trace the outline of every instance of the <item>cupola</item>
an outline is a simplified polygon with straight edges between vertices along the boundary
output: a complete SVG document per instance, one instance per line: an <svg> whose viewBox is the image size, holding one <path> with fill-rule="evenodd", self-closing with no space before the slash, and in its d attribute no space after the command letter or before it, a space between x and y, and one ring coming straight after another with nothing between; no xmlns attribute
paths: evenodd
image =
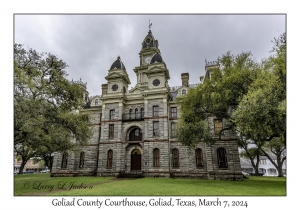
<svg viewBox="0 0 300 210"><path fill-rule="evenodd" d="M110 70L112 70L116 68L117 69L121 69L126 70L125 66L121 60L120 56L118 56L116 61L112 64Z"/></svg>

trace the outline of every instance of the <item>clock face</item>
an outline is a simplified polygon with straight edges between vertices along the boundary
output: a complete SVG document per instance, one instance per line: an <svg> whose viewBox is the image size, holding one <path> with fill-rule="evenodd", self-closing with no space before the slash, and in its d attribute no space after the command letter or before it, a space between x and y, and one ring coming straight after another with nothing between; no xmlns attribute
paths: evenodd
<svg viewBox="0 0 300 210"><path fill-rule="evenodd" d="M151 60L151 57L150 56L146 56L144 60L146 64L149 64Z"/></svg>

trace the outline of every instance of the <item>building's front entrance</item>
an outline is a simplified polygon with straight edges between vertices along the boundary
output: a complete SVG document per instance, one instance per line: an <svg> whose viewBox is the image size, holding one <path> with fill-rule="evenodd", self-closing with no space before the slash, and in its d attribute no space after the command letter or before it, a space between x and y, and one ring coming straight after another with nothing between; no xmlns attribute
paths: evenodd
<svg viewBox="0 0 300 210"><path fill-rule="evenodd" d="M141 153L139 149L134 149L131 154L131 171L137 171L141 170Z"/></svg>

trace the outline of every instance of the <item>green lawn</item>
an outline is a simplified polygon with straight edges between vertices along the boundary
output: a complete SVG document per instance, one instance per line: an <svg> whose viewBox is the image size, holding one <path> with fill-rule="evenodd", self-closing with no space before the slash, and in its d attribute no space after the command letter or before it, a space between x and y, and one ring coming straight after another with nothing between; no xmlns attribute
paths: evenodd
<svg viewBox="0 0 300 210"><path fill-rule="evenodd" d="M178 178L174 179L168 178L144 178L140 179L126 180L105 177L57 177L53 178L48 175L50 174L37 174L35 175L15 175L15 195L66 195L75 196L77 195L86 196L90 195L105 196L113 195L118 196L160 196L164 195L173 196L192 196L196 195L211 196L279 196L286 196L286 178L272 177L251 177L242 181L207 180ZM77 186L83 183L82 188L86 185L86 189L74 189L68 190L74 181ZM63 183L65 183L63 189L58 189L62 187Z"/></svg>

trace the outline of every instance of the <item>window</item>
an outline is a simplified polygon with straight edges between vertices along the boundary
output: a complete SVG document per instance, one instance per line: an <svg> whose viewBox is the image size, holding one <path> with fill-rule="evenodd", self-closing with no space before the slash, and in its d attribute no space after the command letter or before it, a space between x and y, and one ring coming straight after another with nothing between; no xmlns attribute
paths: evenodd
<svg viewBox="0 0 300 210"><path fill-rule="evenodd" d="M269 175L277 175L277 170L273 168L269 168L268 170L267 168L268 174Z"/></svg>
<svg viewBox="0 0 300 210"><path fill-rule="evenodd" d="M129 119L131 119L132 115L132 109L130 109L129 112Z"/></svg>
<svg viewBox="0 0 300 210"><path fill-rule="evenodd" d="M79 168L83 168L84 167L85 153L86 152L81 152L80 154L79 167Z"/></svg>
<svg viewBox="0 0 300 210"><path fill-rule="evenodd" d="M98 105L98 99L95 100L95 105Z"/></svg>
<svg viewBox="0 0 300 210"><path fill-rule="evenodd" d="M110 110L110 119L115 119L115 110L113 109L114 110Z"/></svg>
<svg viewBox="0 0 300 210"><path fill-rule="evenodd" d="M185 96L186 92L186 90L184 88L182 91L182 96Z"/></svg>
<svg viewBox="0 0 300 210"><path fill-rule="evenodd" d="M159 116L159 107L157 106L153 106L153 116Z"/></svg>
<svg viewBox="0 0 300 210"><path fill-rule="evenodd" d="M110 124L109 127L109 138L114 138L114 124Z"/></svg>
<svg viewBox="0 0 300 210"><path fill-rule="evenodd" d="M174 168L179 167L179 154L178 149L173 149L172 152L172 167Z"/></svg>
<svg viewBox="0 0 300 210"><path fill-rule="evenodd" d="M228 168L227 161L226 150L224 148L220 148L217 150L218 164L219 168Z"/></svg>
<svg viewBox="0 0 300 210"><path fill-rule="evenodd" d="M215 135L219 135L220 132L223 128L222 119L214 119L214 127Z"/></svg>
<svg viewBox="0 0 300 210"><path fill-rule="evenodd" d="M160 81L157 79L156 78L153 82L153 86L159 86L160 85Z"/></svg>
<svg viewBox="0 0 300 210"><path fill-rule="evenodd" d="M63 153L62 157L62 161L61 168L66 168L67 166L68 158L68 154L67 153Z"/></svg>
<svg viewBox="0 0 300 210"><path fill-rule="evenodd" d="M135 118L138 119L139 118L138 113L138 109L136 107L135 112Z"/></svg>
<svg viewBox="0 0 300 210"><path fill-rule="evenodd" d="M262 160L260 160L259 163L262 164L266 164L266 160L264 159Z"/></svg>
<svg viewBox="0 0 300 210"><path fill-rule="evenodd" d="M113 161L112 163L113 159L113 151L111 150L109 150L107 154L107 168L112 168L112 165Z"/></svg>
<svg viewBox="0 0 300 210"><path fill-rule="evenodd" d="M203 167L203 159L202 150L198 148L198 150L197 148L195 152L196 156L196 167L198 168L199 167Z"/></svg>
<svg viewBox="0 0 300 210"><path fill-rule="evenodd" d="M177 116L177 107L171 107L171 118L176 118Z"/></svg>
<svg viewBox="0 0 300 210"><path fill-rule="evenodd" d="M141 118L144 118L144 108L141 108Z"/></svg>
<svg viewBox="0 0 300 210"><path fill-rule="evenodd" d="M172 122L171 125L171 138L175 138L176 136L176 123Z"/></svg>
<svg viewBox="0 0 300 210"><path fill-rule="evenodd" d="M159 167L160 166L159 162L160 163L159 157L160 159L159 154L159 149L157 148L156 147L153 151L153 166L155 167Z"/></svg>
<svg viewBox="0 0 300 210"><path fill-rule="evenodd" d="M160 122L157 121L153 122L153 136L159 136L159 123Z"/></svg>
<svg viewBox="0 0 300 210"><path fill-rule="evenodd" d="M174 101L176 100L177 92L171 92L171 99L169 100Z"/></svg>
<svg viewBox="0 0 300 210"><path fill-rule="evenodd" d="M130 132L129 137L129 141L142 141L142 133L141 129L137 128L135 129L134 129Z"/></svg>
<svg viewBox="0 0 300 210"><path fill-rule="evenodd" d="M113 92L114 91L117 91L118 89L118 85L116 84L115 83L112 87Z"/></svg>

